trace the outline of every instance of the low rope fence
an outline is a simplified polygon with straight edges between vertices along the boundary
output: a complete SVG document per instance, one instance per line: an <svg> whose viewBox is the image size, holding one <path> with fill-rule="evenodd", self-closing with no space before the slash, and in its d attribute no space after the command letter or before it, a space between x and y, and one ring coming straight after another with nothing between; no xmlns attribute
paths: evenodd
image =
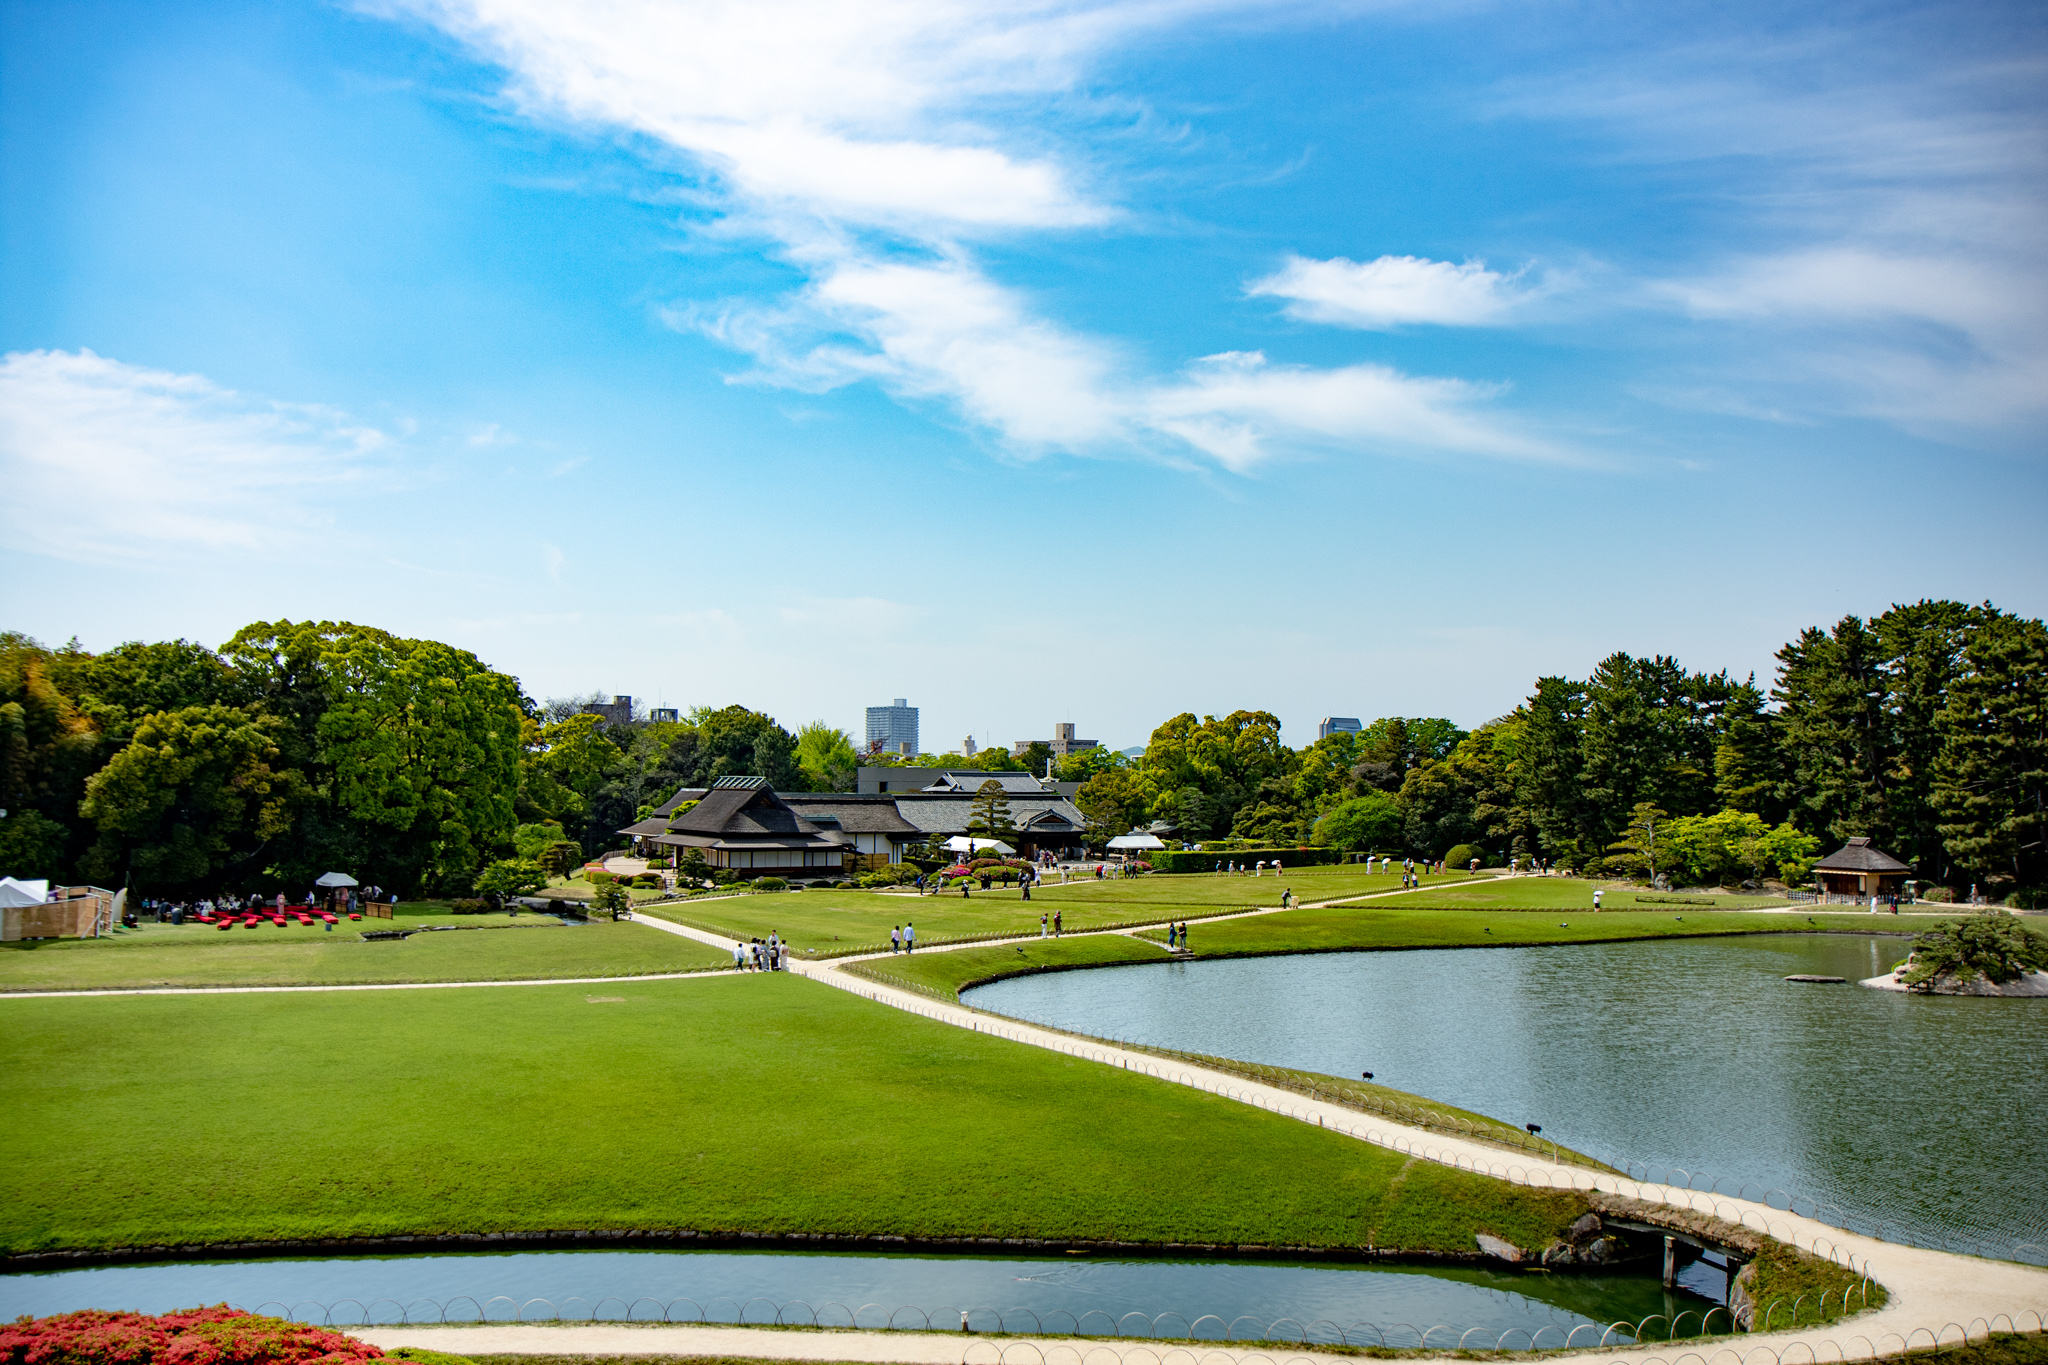
<svg viewBox="0 0 2048 1365"><path fill-rule="evenodd" d="M1170 1050L1076 1034L1041 1025L1019 1025L1005 1017L972 1010L930 987L893 978L888 988L932 998L941 1008L887 998L843 972L822 978L854 994L945 1023L1168 1080L1343 1133L1393 1151L1528 1186L1619 1195L1708 1215L1824 1257L1860 1274L1865 1273L1856 1258L1822 1233L1803 1235L1794 1225L1767 1217L1769 1212L1783 1213L1882 1242L2048 1267L2048 1245L1961 1233L1932 1233L1887 1220L1854 1216L1837 1204L1760 1185L1668 1166L1617 1159L1600 1163L1600 1168L1526 1166L1484 1160L1476 1155L1333 1119L1316 1110L1306 1112L1271 1095L1214 1081L1178 1065ZM1223 1070L1212 1058L1186 1063L1208 1072ZM1318 1094L1317 1102L1335 1104L1335 1098Z"/></svg>
<svg viewBox="0 0 2048 1365"><path fill-rule="evenodd" d="M1905 1334L1885 1332L1874 1338L1858 1333L1842 1339L1797 1340L1778 1350L1762 1343L1733 1344L1675 1354L1626 1357L1634 1365L1826 1365L1840 1361L1889 1359L1954 1351L2004 1335L2040 1335L2040 1315L2029 1311L2018 1316L2037 1325L2021 1328L2011 1316L2000 1314L1990 1321L1979 1317L1967 1324L1947 1323L1939 1328L1916 1328ZM1044 1345L1030 1341L997 1341L984 1338L969 1342L961 1354L961 1365L1323 1365L1329 1357L1277 1356L1261 1351L1192 1350L1181 1346L1160 1351L1147 1347ZM1500 1345L1513 1333L1505 1334L1489 1347L1484 1337L1440 1327L1409 1329L1414 1339L1387 1343L1387 1349L1413 1348L1432 1352L1545 1351L1588 1348L1594 1344L1574 1333L1525 1347Z"/></svg>
<svg viewBox="0 0 2048 1365"><path fill-rule="evenodd" d="M1197 914L1180 914L1070 926L1060 935L1046 937L1048 942L1064 937L1115 932L1127 929L1152 927L1175 922L1199 922L1204 919L1225 918L1268 907L1248 905L1239 907L1214 907ZM1028 925L1012 929L917 939L916 950L969 946L983 943L1030 940L1034 937ZM833 947L828 950L804 949L805 960L823 961L852 956L887 953L892 949L887 941ZM736 936L730 929L671 913L661 916L683 926L728 938ZM657 902L641 902L636 908Z"/></svg>
<svg viewBox="0 0 2048 1365"><path fill-rule="evenodd" d="M1591 1320L1503 1328L1332 1320L1162 1313L1048 1310L978 1306L933 1308L757 1298L672 1299L605 1297L598 1299L464 1295L444 1300L428 1298L320 1301L266 1301L247 1311L325 1327L561 1322L622 1322L920 1332L949 1331L986 1335L1297 1344L1381 1349L1436 1348L1506 1352L1636 1345L1733 1335L1742 1329L1721 1305L1605 1324ZM2039 1312L1972 1321L1988 1332L2039 1332L2043 1325ZM1777 1331L1798 1325L1806 1296L1792 1304L1774 1300L1766 1315ZM1867 1283L1838 1296L1837 1316L1852 1300L1867 1296Z"/></svg>

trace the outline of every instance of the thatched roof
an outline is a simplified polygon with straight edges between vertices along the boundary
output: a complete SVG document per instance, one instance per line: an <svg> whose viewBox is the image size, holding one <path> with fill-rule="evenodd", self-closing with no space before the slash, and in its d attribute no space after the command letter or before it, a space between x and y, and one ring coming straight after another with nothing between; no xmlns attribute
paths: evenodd
<svg viewBox="0 0 2048 1365"><path fill-rule="evenodd" d="M1907 864L1872 846L1870 838L1864 837L1850 838L1844 847L1814 865L1815 872L1871 873L1903 873L1911 870Z"/></svg>

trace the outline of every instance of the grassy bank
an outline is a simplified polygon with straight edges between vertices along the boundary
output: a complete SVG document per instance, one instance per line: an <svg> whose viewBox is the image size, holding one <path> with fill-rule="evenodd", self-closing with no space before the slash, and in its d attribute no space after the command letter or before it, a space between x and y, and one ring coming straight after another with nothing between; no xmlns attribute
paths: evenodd
<svg viewBox="0 0 2048 1365"><path fill-rule="evenodd" d="M1400 890L1400 874L1368 874L1355 865L1291 869L1263 875L1216 873L1151 874L1129 879L1086 880L1046 884L1034 890L1032 903L1063 907L1115 903L1136 907L1214 907L1279 906L1284 891L1292 890L1297 901L1317 901ZM1021 894L1015 889L990 891L989 896L1015 901ZM1426 885L1466 880L1462 874L1424 879ZM1117 917L1138 918L1138 910Z"/></svg>
<svg viewBox="0 0 2048 1365"><path fill-rule="evenodd" d="M1883 932L1916 933L1924 924L1865 914L1787 913L1735 914L1690 910L1546 911L1435 908L1399 898L1190 925L1189 948L1198 957L1321 951L1582 943L1788 931ZM1147 930L1141 936L1163 941L1165 930Z"/></svg>
<svg viewBox="0 0 2048 1365"><path fill-rule="evenodd" d="M849 964L842 968L850 974L930 992L949 999L971 984L1037 971L1138 962L1162 962L1170 959L1163 948L1120 934L1099 934L921 952Z"/></svg>
<svg viewBox="0 0 2048 1365"><path fill-rule="evenodd" d="M1542 1246L1584 1209L1577 1196L1528 1190L1422 1162L1177 1085L937 1023L788 975L504 991L20 1000L1 1003L10 1039L0 1065L11 1121L0 1128L0 1241L8 1250L520 1229L662 1229L1390 1247L1467 1253L1478 1230Z"/></svg>
<svg viewBox="0 0 2048 1365"><path fill-rule="evenodd" d="M1029 903L996 894L918 896L850 891L803 891L755 894L691 903L636 907L635 914L657 917L735 938L765 937L772 931L786 939L797 952L820 956L886 949L892 927L915 923L919 944L929 946L951 939L984 935L1037 935L1040 915L1060 910L1068 932L1136 921L1166 921L1174 912L1154 906L1107 900L1095 903L1064 902L1057 906L1035 896Z"/></svg>
<svg viewBox="0 0 2048 1365"><path fill-rule="evenodd" d="M1425 888L1403 899L1407 903L1443 908L1520 910L1561 909L1592 911L1594 890L1602 890L1603 914L1619 910L1640 910L1663 913L1685 913L1789 907L1792 903L1783 897L1747 896L1717 892L1703 893L1661 892L1619 884L1579 879L1525 876L1493 878L1487 881Z"/></svg>
<svg viewBox="0 0 2048 1365"><path fill-rule="evenodd" d="M49 940L0 946L0 990L118 989L175 986L338 985L657 974L731 965L727 953L649 926L601 921L568 927L530 914L510 922L501 917L402 916L392 921L364 921L373 929L420 928L440 917L463 928L419 933L401 940L364 942L355 927L330 933L301 927L216 930L203 925L100 940ZM470 923L497 919L502 926L471 931Z"/></svg>

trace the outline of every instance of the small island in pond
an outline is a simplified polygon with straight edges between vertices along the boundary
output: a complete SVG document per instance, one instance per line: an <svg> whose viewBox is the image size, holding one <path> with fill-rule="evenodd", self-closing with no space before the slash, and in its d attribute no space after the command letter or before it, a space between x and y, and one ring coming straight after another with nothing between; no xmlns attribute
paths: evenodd
<svg viewBox="0 0 2048 1365"><path fill-rule="evenodd" d="M1861 984L1872 988L1928 994L2048 998L2048 941L2024 928L2018 917L1996 908L1963 918L1942 921L1915 939L1911 955L1889 973L1864 980Z"/></svg>

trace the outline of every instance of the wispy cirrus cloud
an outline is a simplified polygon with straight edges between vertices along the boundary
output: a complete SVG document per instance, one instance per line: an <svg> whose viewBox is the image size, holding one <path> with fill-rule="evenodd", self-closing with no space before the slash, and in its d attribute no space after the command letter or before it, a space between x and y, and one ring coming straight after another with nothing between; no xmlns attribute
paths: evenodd
<svg viewBox="0 0 2048 1365"><path fill-rule="evenodd" d="M1247 296L1286 299L1285 313L1300 320L1370 330L1389 330L1408 325L1487 326L1506 322L1516 310L1546 290L1524 282L1521 273L1509 275L1488 269L1483 261L1447 262L1412 256L1386 255L1363 262L1341 257L1321 260L1290 255L1277 272L1246 284Z"/></svg>
<svg viewBox="0 0 2048 1365"><path fill-rule="evenodd" d="M1539 445L1497 424L1486 408L1500 389L1370 367L1299 371L1282 366L1220 384L1202 363L1181 374L1150 372L1113 342L1065 327L988 273L974 250L983 237L1094 228L1120 216L1113 191L1076 143L1062 104L1098 56L1138 34L1218 11L1275 8L1255 0L897 0L851 7L810 0L742 4L705 0L668 6L613 0L572 7L541 0L420 0L402 8L439 26L508 73L508 96L530 116L643 136L691 160L734 225L769 235L809 283L780 300L671 307L670 324L702 331L755 361L743 380L817 392L867 380L909 403L938 405L1015 455L1144 456L1244 471L1300 448L1525 455ZM1344 411L1344 421L1305 421L1254 394L1313 389L1324 412ZM1465 280L1467 298L1489 280Z"/></svg>
<svg viewBox="0 0 2048 1365"><path fill-rule="evenodd" d="M1725 338L1738 354L1693 364L1666 393L1708 393L1773 414L1872 415L1924 434L1970 438L2025 430L2048 416L2048 124L2040 92L2048 87L2048 62L2029 52L1900 55L1926 45L1922 36L1850 26L1771 41L1694 45L1645 57L1627 77L1583 70L1518 85L1500 110L1535 119L1581 121L1610 137L1617 152L1653 173L1681 176L1690 196L1713 198L1726 225L1719 242L1695 264L1643 282L1640 298L1708 325L1701 339ZM1840 79L1814 81L1816 70L1839 70Z"/></svg>
<svg viewBox="0 0 2048 1365"><path fill-rule="evenodd" d="M36 552L76 560L144 559L196 549L243 552L301 543L334 520L323 500L375 477L390 449L387 433L327 407L269 401L236 393L199 376L130 365L93 352L14 352L0 358L0 479L8 489L11 533Z"/></svg>

